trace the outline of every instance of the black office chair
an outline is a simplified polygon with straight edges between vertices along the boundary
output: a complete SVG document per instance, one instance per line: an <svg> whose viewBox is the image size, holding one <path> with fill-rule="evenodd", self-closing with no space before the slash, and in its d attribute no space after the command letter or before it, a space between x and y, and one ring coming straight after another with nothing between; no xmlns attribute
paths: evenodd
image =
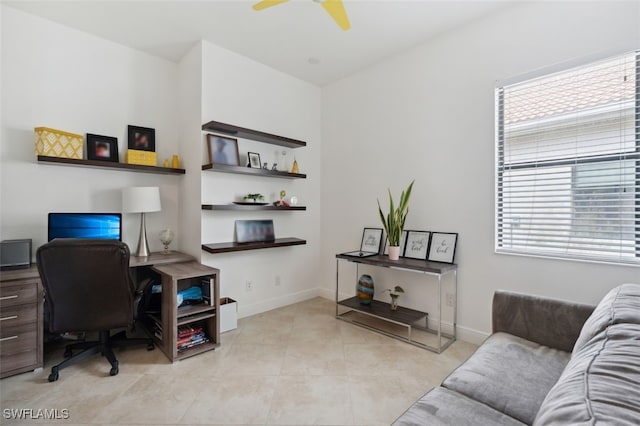
<svg viewBox="0 0 640 426"><path fill-rule="evenodd" d="M66 346L64 355L67 359L52 368L48 380L52 382L57 380L61 369L78 362L96 353L106 357L111 365L110 376L118 375L118 362L111 348L141 344L146 344L149 351L155 347L152 339L127 339L125 330L110 337L110 330L123 327L131 327L134 323L135 299L135 290L129 274L129 250L126 244L115 240L56 239L40 247L37 251L37 265L45 291L45 296L49 317L49 330L54 333L71 332L99 332L99 341L83 342L74 343ZM74 355L73 350L82 350Z"/></svg>

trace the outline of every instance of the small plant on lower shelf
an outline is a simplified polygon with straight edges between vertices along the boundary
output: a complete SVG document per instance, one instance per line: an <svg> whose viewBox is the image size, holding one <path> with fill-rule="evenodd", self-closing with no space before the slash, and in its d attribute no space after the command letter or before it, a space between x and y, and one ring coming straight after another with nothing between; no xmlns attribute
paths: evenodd
<svg viewBox="0 0 640 426"><path fill-rule="evenodd" d="M391 310L397 310L398 306L398 299L401 293L404 293L404 289L400 286L396 286L393 288L384 290L385 292L388 291L391 298Z"/></svg>
<svg viewBox="0 0 640 426"><path fill-rule="evenodd" d="M246 200L250 200L255 203L260 202L261 202L264 200L264 196L261 194L258 193L254 194L248 194L243 197L245 201Z"/></svg>

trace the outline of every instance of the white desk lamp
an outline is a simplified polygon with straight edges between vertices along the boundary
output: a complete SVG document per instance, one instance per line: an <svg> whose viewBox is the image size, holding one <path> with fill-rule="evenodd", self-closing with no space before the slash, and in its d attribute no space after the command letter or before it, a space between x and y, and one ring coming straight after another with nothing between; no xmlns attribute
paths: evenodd
<svg viewBox="0 0 640 426"><path fill-rule="evenodd" d="M132 187L122 189L122 211L126 213L141 213L141 220L140 231L137 250L135 255L141 257L147 257L150 253L146 234L145 213L153 212L157 212L161 210L160 193L158 187Z"/></svg>

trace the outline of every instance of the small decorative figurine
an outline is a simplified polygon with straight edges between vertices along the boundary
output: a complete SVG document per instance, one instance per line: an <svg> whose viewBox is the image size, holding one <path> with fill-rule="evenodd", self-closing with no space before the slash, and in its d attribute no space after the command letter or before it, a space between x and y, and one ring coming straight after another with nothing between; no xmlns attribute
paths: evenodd
<svg viewBox="0 0 640 426"><path fill-rule="evenodd" d="M163 167L168 168L169 168L169 161L170 160L166 159L163 162Z"/></svg>
<svg viewBox="0 0 640 426"><path fill-rule="evenodd" d="M294 156L294 160L292 168L291 173L299 173L299 167L297 161Z"/></svg>
<svg viewBox="0 0 640 426"><path fill-rule="evenodd" d="M270 170L275 171L279 170L277 168L277 163L273 163L272 169Z"/></svg>
<svg viewBox="0 0 640 426"><path fill-rule="evenodd" d="M172 168L179 168L180 164L180 160L178 155L173 155L172 160Z"/></svg>
<svg viewBox="0 0 640 426"><path fill-rule="evenodd" d="M265 170L268 170L268 164L269 163L265 162L263 163L263 167L261 167Z"/></svg>
<svg viewBox="0 0 640 426"><path fill-rule="evenodd" d="M280 200L276 202L272 203L277 207L288 207L290 206L288 202L284 199L286 196L286 192L285 190L281 190L280 193Z"/></svg>

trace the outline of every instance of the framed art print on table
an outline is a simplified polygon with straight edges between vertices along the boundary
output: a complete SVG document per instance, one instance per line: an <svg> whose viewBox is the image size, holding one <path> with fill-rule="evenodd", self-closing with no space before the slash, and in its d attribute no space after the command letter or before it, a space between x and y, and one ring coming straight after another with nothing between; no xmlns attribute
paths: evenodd
<svg viewBox="0 0 640 426"><path fill-rule="evenodd" d="M429 247L429 243L431 232L427 231L408 231L408 232L404 257L415 259L426 260Z"/></svg>
<svg viewBox="0 0 640 426"><path fill-rule="evenodd" d="M364 228L363 233L360 250L362 252L368 252L379 253L381 248L383 231L382 228Z"/></svg>
<svg viewBox="0 0 640 426"><path fill-rule="evenodd" d="M87 134L87 159L92 160L115 162L119 161L117 137L104 136L92 134Z"/></svg>
<svg viewBox="0 0 640 426"><path fill-rule="evenodd" d="M447 233L433 232L429 249L428 260L452 264L454 261L456 247L458 234L456 233Z"/></svg>

